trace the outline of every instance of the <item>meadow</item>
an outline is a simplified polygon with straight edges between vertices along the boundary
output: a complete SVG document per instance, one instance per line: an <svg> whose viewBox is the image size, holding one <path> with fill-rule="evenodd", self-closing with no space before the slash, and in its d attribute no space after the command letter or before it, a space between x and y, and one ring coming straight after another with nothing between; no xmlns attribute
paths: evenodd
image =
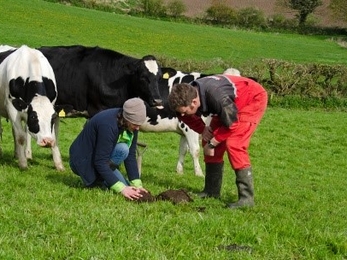
<svg viewBox="0 0 347 260"><path fill-rule="evenodd" d="M101 189L85 189L78 176L74 175L68 167L68 148L85 123L84 119L61 119L59 142L66 170L60 173L54 169L50 151L33 145L33 159L28 170L20 171L13 157L13 143L10 124L2 119L4 130L1 141L2 153L0 160L1 205L0 210L0 259L171 259L347 259L347 229L345 220L347 159L343 147L347 147L347 141L345 137L347 116L345 112L337 111L285 109L271 106L267 111L252 140L250 151L255 177L255 194L256 206L250 209L232 210L225 208L226 203L236 200L237 196L233 173L226 163L221 199L199 199L193 194L201 190L204 179L194 176L192 162L188 155L185 162L185 174L177 175L175 170L178 153L179 135L171 133L140 133L139 140L147 144L148 148L144 154L142 166L142 179L146 188L156 195L165 190L183 188L189 191L195 202L173 206L171 202L139 203L127 201L121 196ZM334 64L346 64L346 51L331 40L320 37L259 33L165 22L118 15L49 3L38 0L26 1L0 0L1 17L0 44L18 45L25 44L30 46L79 44L106 47L138 57L151 53L157 55L202 62L222 58L237 65L255 59L269 57L299 62L318 61Z"/></svg>

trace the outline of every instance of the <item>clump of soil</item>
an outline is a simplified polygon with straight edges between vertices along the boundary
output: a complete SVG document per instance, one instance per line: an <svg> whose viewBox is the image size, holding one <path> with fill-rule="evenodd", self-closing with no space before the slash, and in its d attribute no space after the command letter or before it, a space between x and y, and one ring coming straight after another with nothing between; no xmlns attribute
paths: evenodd
<svg viewBox="0 0 347 260"><path fill-rule="evenodd" d="M160 200L166 200L170 201L174 204L183 203L192 202L193 200L189 195L184 189L180 189L178 190L168 190L157 195L157 199Z"/></svg>
<svg viewBox="0 0 347 260"><path fill-rule="evenodd" d="M143 196L135 201L140 202L154 202L156 199L156 197L152 195L149 191L147 193L143 191L141 191L141 195Z"/></svg>
<svg viewBox="0 0 347 260"><path fill-rule="evenodd" d="M163 200L170 201L174 204L192 202L193 200L187 192L183 189L174 190L170 189L170 190L165 191L156 196L153 196L149 191L148 193L142 192L143 197L139 198L136 202L153 202L159 200Z"/></svg>

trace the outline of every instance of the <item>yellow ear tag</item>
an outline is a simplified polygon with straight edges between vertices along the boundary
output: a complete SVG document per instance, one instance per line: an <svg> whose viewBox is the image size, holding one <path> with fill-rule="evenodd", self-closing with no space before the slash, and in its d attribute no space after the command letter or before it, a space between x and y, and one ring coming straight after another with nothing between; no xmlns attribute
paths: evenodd
<svg viewBox="0 0 347 260"><path fill-rule="evenodd" d="M59 113L59 117L65 117L66 115L65 111L63 110L62 109Z"/></svg>
<svg viewBox="0 0 347 260"><path fill-rule="evenodd" d="M169 79L169 75L170 74L167 73L163 74L163 79Z"/></svg>

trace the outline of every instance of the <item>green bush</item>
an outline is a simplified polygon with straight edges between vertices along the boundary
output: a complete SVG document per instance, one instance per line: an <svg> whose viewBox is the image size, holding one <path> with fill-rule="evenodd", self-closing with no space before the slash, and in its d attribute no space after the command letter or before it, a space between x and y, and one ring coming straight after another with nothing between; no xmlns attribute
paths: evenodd
<svg viewBox="0 0 347 260"><path fill-rule="evenodd" d="M278 29L282 31L285 30L294 30L298 25L298 24L297 20L293 19L288 19L282 14L275 14L269 17L268 16L267 23L268 27L275 29Z"/></svg>
<svg viewBox="0 0 347 260"><path fill-rule="evenodd" d="M247 28L261 28L266 27L266 20L263 12L257 8L249 7L250 8L246 8L240 9L237 13L237 22L240 27Z"/></svg>
<svg viewBox="0 0 347 260"><path fill-rule="evenodd" d="M186 7L183 2L182 0L171 0L167 5L167 11L169 15L176 18L182 16L182 14L186 11Z"/></svg>
<svg viewBox="0 0 347 260"><path fill-rule="evenodd" d="M237 19L237 15L235 11L233 9L226 5L222 3L216 3L212 5L206 10L205 18L204 16L203 20L207 23L216 24L220 25L224 25L235 24Z"/></svg>
<svg viewBox="0 0 347 260"><path fill-rule="evenodd" d="M140 0L140 7L142 11L146 16L157 17L165 17L166 15L166 7L163 0Z"/></svg>

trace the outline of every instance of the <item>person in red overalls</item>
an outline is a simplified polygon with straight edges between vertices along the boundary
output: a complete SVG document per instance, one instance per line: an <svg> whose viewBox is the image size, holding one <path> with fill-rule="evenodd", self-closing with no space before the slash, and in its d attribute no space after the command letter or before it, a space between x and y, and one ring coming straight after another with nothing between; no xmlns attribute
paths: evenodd
<svg viewBox="0 0 347 260"><path fill-rule="evenodd" d="M172 88L168 98L170 107L178 113L178 118L188 125L192 129L202 135L202 144L204 148L205 176L205 186L203 190L199 195L201 198L210 197L220 198L224 162L223 155L227 151L229 161L236 175L236 183L238 191L238 201L227 205L231 208L236 208L254 205L254 188L251 164L248 149L251 137L255 131L267 107L267 92L260 84L251 79L239 76L223 75L214 75L195 80L189 84L184 83L176 85ZM201 116L207 116L212 114L212 119L210 125L206 126Z"/></svg>

